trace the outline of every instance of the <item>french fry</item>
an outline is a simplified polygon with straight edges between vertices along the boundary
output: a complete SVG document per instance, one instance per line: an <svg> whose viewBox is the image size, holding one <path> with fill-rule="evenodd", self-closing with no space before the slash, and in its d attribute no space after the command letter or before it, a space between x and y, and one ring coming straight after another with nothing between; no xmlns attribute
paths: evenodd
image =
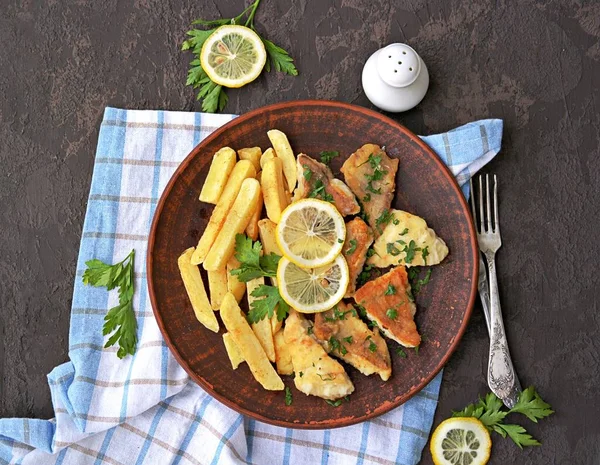
<svg viewBox="0 0 600 465"><path fill-rule="evenodd" d="M258 237L258 222L262 214L263 206L264 205L262 191L259 191L259 198L257 206L255 210L245 231L247 236L251 238L254 241L256 241Z"/></svg>
<svg viewBox="0 0 600 465"><path fill-rule="evenodd" d="M278 223L282 212L289 204L289 197L286 191L285 181L282 169L282 161L278 157L270 160L266 163L261 175L261 186L267 215L273 222Z"/></svg>
<svg viewBox="0 0 600 465"><path fill-rule="evenodd" d="M223 333L223 340L229 360L230 360L233 370L237 369L240 364L245 361L241 352L239 348L233 339L230 333Z"/></svg>
<svg viewBox="0 0 600 465"><path fill-rule="evenodd" d="M256 174L256 178L259 182L260 184L262 177L262 171L260 171Z"/></svg>
<svg viewBox="0 0 600 465"><path fill-rule="evenodd" d="M283 331L279 331L272 336L274 340L276 359L276 366L277 372L281 375L291 375L293 372L292 358L291 353L290 346L286 344Z"/></svg>
<svg viewBox="0 0 600 465"><path fill-rule="evenodd" d="M235 297L237 302L239 303L243 297L246 291L246 284L238 280L237 276L231 274L231 270L236 269L240 267L240 262L233 255L227 263L227 284L228 292L231 292Z"/></svg>
<svg viewBox="0 0 600 465"><path fill-rule="evenodd" d="M293 192L297 181L297 170L296 159L293 152L286 135L281 131L275 129L267 132L267 134L272 144L274 150L278 158L282 160L283 164L283 169L287 182L287 188L288 192Z"/></svg>
<svg viewBox="0 0 600 465"><path fill-rule="evenodd" d="M224 189L227 183L228 178L233 170L236 163L236 154L234 150L229 147L224 147L214 154L208 174L199 196L200 201L208 203L216 204Z"/></svg>
<svg viewBox="0 0 600 465"><path fill-rule="evenodd" d="M261 170L260 159L261 159L262 151L260 147L251 147L249 148L244 148L237 151L238 155L241 160L248 160L252 162L257 172Z"/></svg>
<svg viewBox="0 0 600 465"><path fill-rule="evenodd" d="M235 236L244 232L254 212L257 207L260 190L260 185L256 179L249 178L244 180L235 201L222 226L203 263L203 267L207 270L217 270L226 266L226 263L233 254L235 247Z"/></svg>
<svg viewBox="0 0 600 465"><path fill-rule="evenodd" d="M268 358L271 362L275 362L275 351L270 319L265 318L256 323L252 323L251 327L262 346ZM249 308L251 308L251 303L258 299L250 294L261 285L264 285L264 277L260 277L251 280L246 283L247 289L247 296Z"/></svg>
<svg viewBox="0 0 600 465"><path fill-rule="evenodd" d="M268 219L263 219L258 222L259 235L263 248L265 254L274 253L281 256L282 254L276 240L276 224ZM276 311L271 319L272 333L275 334L281 329L283 321L278 321ZM271 277L271 283L277 287L277 281L276 277Z"/></svg>
<svg viewBox="0 0 600 465"><path fill-rule="evenodd" d="M223 300L221 308L221 316L225 326L241 352L243 357L246 361L255 379L267 390L283 390L285 385L269 361L265 352L251 328L237 303L233 294L227 293Z"/></svg>
<svg viewBox="0 0 600 465"><path fill-rule="evenodd" d="M230 175L226 185L211 215L209 222L200 239L192 258L192 264L197 265L203 263L223 225L231 208L235 201L244 180L256 177L256 171L252 163L247 160L239 160Z"/></svg>
<svg viewBox="0 0 600 465"><path fill-rule="evenodd" d="M202 279L199 268L195 265L191 264L191 257L194 251L193 246L184 252L178 259L178 265L184 285L196 317L200 323L213 332L219 332L219 324L211 307Z"/></svg>
<svg viewBox="0 0 600 465"><path fill-rule="evenodd" d="M260 166L262 170L267 161L276 157L275 150L274 152L273 148L269 147L262 155L260 159Z"/></svg>
<svg viewBox="0 0 600 465"><path fill-rule="evenodd" d="M223 296L228 292L227 279L227 273L226 266L222 268L217 270L212 271L208 271L208 277L210 297L211 306L213 310L219 310L222 300Z"/></svg>

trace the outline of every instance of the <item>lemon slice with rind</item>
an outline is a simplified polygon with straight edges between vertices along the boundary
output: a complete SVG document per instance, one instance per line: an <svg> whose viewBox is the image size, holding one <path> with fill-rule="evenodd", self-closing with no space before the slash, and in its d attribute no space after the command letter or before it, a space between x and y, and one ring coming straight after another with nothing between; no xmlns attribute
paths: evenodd
<svg viewBox="0 0 600 465"><path fill-rule="evenodd" d="M280 259L277 272L277 280L280 294L286 303L301 313L318 313L332 308L344 297L349 281L349 273L347 264L343 256L339 255L331 264L316 268L302 268L284 257Z"/></svg>
<svg viewBox="0 0 600 465"><path fill-rule="evenodd" d="M320 267L330 263L340 254L344 243L346 233L345 224L342 216L333 204L317 199L310 198L300 200L289 205L282 213L276 231L276 240L284 256L299 266L310 268Z"/></svg>
<svg viewBox="0 0 600 465"><path fill-rule="evenodd" d="M437 427L432 436L430 446L433 460L436 465L485 465L489 460L491 449L491 439L488 431L481 421L475 418L465 417L456 417L445 420Z"/></svg>
<svg viewBox="0 0 600 465"><path fill-rule="evenodd" d="M251 29L240 25L226 25L218 28L204 42L200 55L201 66L212 81L220 85L231 88L238 88L255 80L260 74L266 62L267 54L263 43L259 36Z"/></svg>

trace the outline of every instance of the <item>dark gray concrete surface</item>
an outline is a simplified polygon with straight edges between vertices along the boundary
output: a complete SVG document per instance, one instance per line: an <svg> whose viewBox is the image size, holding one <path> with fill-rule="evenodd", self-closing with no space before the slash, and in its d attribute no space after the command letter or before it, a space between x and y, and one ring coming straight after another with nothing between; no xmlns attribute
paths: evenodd
<svg viewBox="0 0 600 465"><path fill-rule="evenodd" d="M419 134L440 132L475 119L495 117L505 119L503 151L486 170L500 175L503 246L498 261L503 309L515 364L524 385L534 384L558 412L551 418L528 428L545 445L522 452L508 440L495 439L491 464L600 464L598 268L600 102L600 2L568 0L481 1L285 0L263 0L257 19L259 29L291 52L301 73L298 78L270 73L242 90L229 91L228 112L239 113L277 101L308 98L332 99L370 106L360 87L360 73L365 59L378 47L397 40L414 46L427 63L432 81L428 95L419 107L395 118ZM191 19L235 14L242 9L242 0L202 1L147 0L67 1L0 0L0 378L0 416L50 417L52 410L45 375L56 365L66 361L70 302L79 242L101 116L105 105L145 109L200 110L192 90L184 86L189 56L178 50ZM485 380L488 340L479 305L462 342L446 368L435 424L487 391ZM432 463L428 451L422 463Z"/></svg>

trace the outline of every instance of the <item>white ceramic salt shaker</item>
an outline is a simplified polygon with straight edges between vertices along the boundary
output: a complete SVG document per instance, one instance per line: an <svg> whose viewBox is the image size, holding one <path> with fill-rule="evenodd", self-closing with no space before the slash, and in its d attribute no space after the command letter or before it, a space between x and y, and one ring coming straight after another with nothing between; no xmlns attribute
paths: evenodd
<svg viewBox="0 0 600 465"><path fill-rule="evenodd" d="M429 83L429 75L426 65L413 48L405 44L395 43L382 48L371 55L365 64L362 75L362 86L369 100L378 107L388 112L402 112L413 108L420 103L427 91Z"/></svg>

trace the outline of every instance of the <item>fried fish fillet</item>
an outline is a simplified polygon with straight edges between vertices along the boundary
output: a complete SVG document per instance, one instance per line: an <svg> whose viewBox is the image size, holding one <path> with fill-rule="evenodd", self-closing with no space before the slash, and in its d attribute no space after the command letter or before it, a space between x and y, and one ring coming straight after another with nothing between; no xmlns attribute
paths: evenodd
<svg viewBox="0 0 600 465"><path fill-rule="evenodd" d="M365 308L367 317L376 323L385 335L406 347L415 347L419 345L421 340L414 321L414 316L416 309L406 271L403 266L399 266L372 281L368 282L355 293L354 298L357 303Z"/></svg>
<svg viewBox="0 0 600 465"><path fill-rule="evenodd" d="M315 336L329 353L345 361L356 368L366 376L376 373L386 382L391 376L392 369L389 351L385 341L376 328L372 332L365 323L360 319L352 306L339 303L336 308L325 312L316 314L313 331Z"/></svg>
<svg viewBox="0 0 600 465"><path fill-rule="evenodd" d="M390 208L395 189L395 179L399 160L388 157L384 150L375 144L365 144L350 156L344 163L341 169L347 185L360 201L366 214L369 225L374 229L375 235L381 234L383 225L381 219Z"/></svg>
<svg viewBox="0 0 600 465"><path fill-rule="evenodd" d="M356 214L360 211L360 207L353 193L344 182L334 177L329 167L304 154L299 154L297 158L298 181L298 185L294 192L294 196L293 201L309 197L323 198L323 194L329 194L332 198L332 202L343 216Z"/></svg>
<svg viewBox="0 0 600 465"><path fill-rule="evenodd" d="M341 364L329 356L320 344L312 337L308 333L311 323L302 317L295 311L291 311L286 321L284 335L286 343L291 345L292 361L295 376L294 381L296 388L307 395L312 395L331 400L339 399L354 392L354 386Z"/></svg>
<svg viewBox="0 0 600 465"><path fill-rule="evenodd" d="M363 220L358 217L346 223L346 237L342 252L347 262L350 276L349 284L344 298L352 298L356 289L356 281L358 276L362 270L366 259L367 251L373 242L374 239L372 230Z"/></svg>

